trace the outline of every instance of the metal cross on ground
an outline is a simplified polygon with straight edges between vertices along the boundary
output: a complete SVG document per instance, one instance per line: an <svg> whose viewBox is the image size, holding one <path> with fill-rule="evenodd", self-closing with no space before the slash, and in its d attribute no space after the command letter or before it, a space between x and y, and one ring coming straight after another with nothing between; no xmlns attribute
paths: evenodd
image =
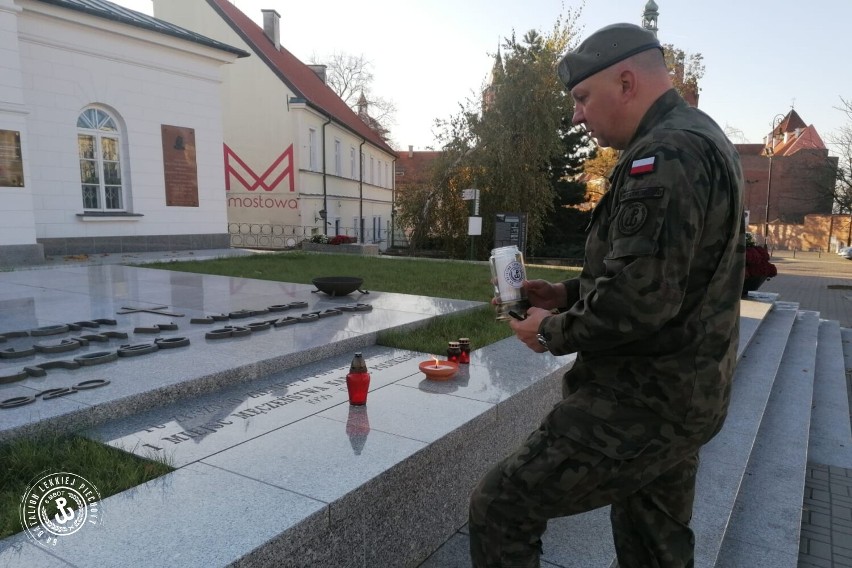
<svg viewBox="0 0 852 568"><path fill-rule="evenodd" d="M184 314L159 311L167 309L168 306L159 306L151 308L144 308L126 307L121 307L121 311L115 312L118 314L143 313L149 313L166 316L177 317L184 317Z"/></svg>

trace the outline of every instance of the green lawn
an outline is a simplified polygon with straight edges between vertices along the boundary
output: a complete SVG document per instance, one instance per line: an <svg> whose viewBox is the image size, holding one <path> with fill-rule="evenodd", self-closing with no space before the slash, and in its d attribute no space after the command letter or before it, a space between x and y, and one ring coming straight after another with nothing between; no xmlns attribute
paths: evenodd
<svg viewBox="0 0 852 568"><path fill-rule="evenodd" d="M198 261L178 261L142 265L145 267L199 273L309 284L313 278L327 276L351 276L364 278L362 289L467 300L489 301L493 294L490 282L490 270L488 264L483 262L443 261L394 257L369 257L354 255L286 252ZM555 267L528 266L528 279L562 280L576 274L578 270Z"/></svg>

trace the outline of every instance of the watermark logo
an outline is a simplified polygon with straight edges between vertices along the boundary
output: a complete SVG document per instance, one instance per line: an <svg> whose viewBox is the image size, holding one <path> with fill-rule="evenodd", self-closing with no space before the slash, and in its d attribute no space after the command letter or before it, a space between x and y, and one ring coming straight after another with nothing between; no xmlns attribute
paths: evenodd
<svg viewBox="0 0 852 568"><path fill-rule="evenodd" d="M54 546L59 542L59 538L73 535L85 527L98 526L102 524L101 498L97 488L84 478L76 474L65 472L42 474L29 485L23 495L20 508L20 517L23 530L37 543L46 546Z"/></svg>

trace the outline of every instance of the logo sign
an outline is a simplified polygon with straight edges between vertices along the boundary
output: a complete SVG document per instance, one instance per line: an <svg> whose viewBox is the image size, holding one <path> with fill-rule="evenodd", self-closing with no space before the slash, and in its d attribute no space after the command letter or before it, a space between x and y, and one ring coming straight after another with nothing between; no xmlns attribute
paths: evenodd
<svg viewBox="0 0 852 568"><path fill-rule="evenodd" d="M504 278L507 283L514 288L521 288L525 277L525 271L524 267L520 262L512 261L506 267L504 271Z"/></svg>
<svg viewBox="0 0 852 568"><path fill-rule="evenodd" d="M20 508L20 517L22 528L33 541L44 546L56 546L60 538L68 537L88 527L102 525L102 520L99 491L82 476L66 472L43 474L29 485L22 497Z"/></svg>
<svg viewBox="0 0 852 568"><path fill-rule="evenodd" d="M224 150L225 174L225 190L230 192L232 176L246 190L252 192L260 188L267 192L275 190L284 179L288 178L290 193L295 191L294 177L295 173L292 143L263 173L257 173L226 144L223 144Z"/></svg>

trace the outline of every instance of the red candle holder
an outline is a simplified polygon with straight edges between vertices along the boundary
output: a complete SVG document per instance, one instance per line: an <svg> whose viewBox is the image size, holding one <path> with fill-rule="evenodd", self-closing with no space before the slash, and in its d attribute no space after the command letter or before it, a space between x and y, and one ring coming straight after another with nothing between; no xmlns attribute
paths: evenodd
<svg viewBox="0 0 852 568"><path fill-rule="evenodd" d="M346 377L346 381L349 399L350 404L356 406L365 405L370 383L370 374L365 372L363 373L354 373L350 372Z"/></svg>

